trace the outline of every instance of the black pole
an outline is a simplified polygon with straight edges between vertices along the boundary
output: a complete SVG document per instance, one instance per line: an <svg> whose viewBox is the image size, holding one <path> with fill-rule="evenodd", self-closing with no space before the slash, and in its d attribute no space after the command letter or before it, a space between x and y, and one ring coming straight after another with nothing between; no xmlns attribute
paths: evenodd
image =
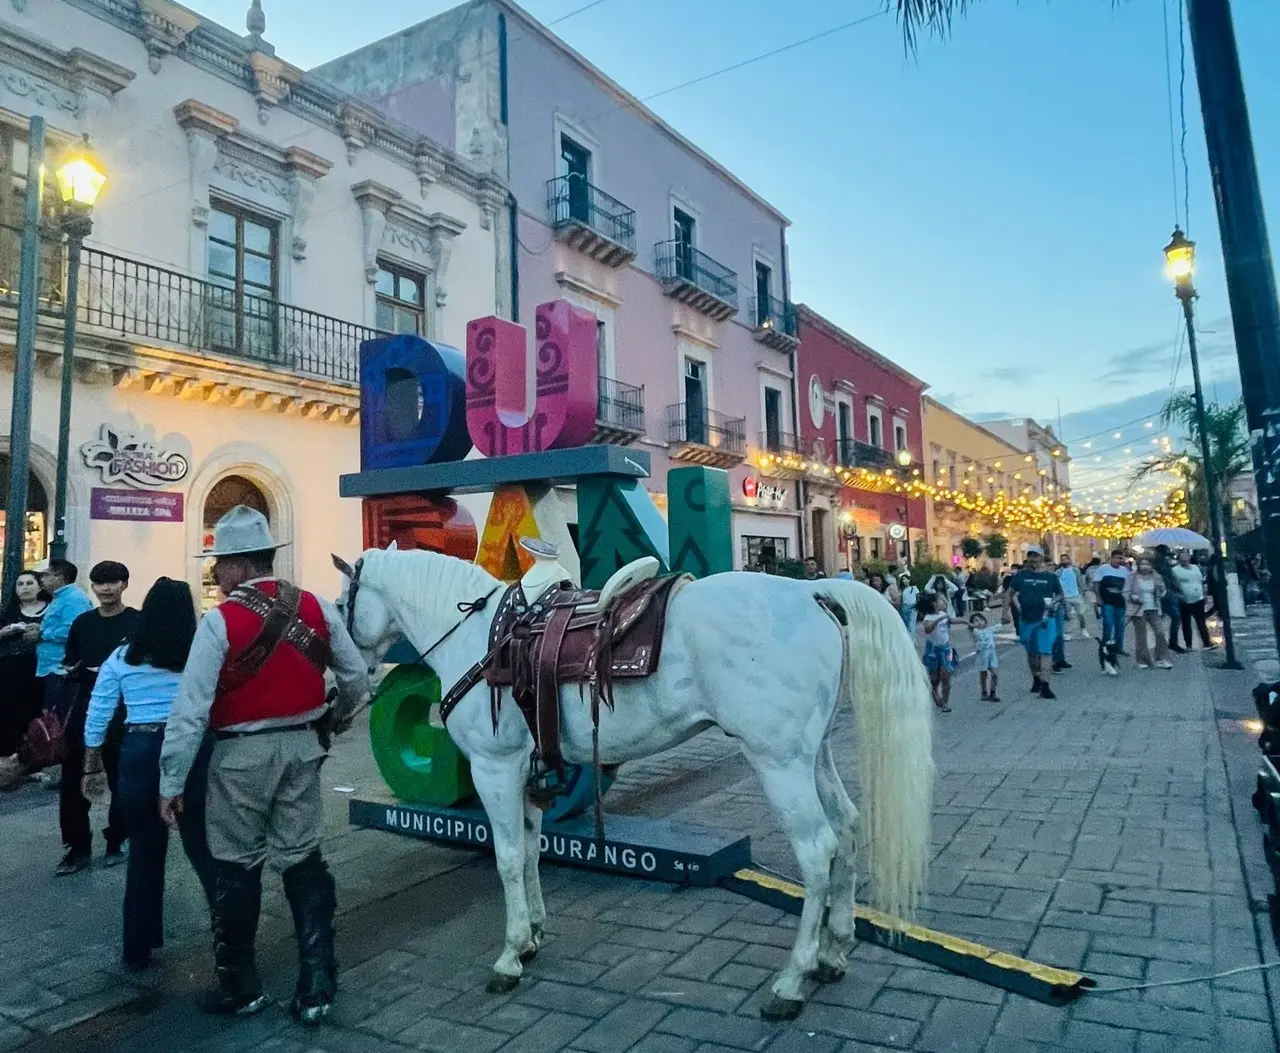
<svg viewBox="0 0 1280 1053"><path fill-rule="evenodd" d="M33 116L29 120L27 181L25 191L25 214L21 248L18 310L10 433L9 484L6 507L3 558L3 596L10 596L24 565L24 554L30 461L31 408L33 393L42 193L45 128L43 117Z"/></svg>
<svg viewBox="0 0 1280 1053"><path fill-rule="evenodd" d="M82 240L90 231L91 223L86 214L77 210L68 214L64 226L68 236L67 281L64 318L64 333L55 495L55 531L50 550L51 559L67 559L66 515L69 463L69 446L75 355L79 275Z"/></svg>
<svg viewBox="0 0 1280 1053"><path fill-rule="evenodd" d="M1192 366L1197 423L1203 470L1203 482L1210 520L1211 538L1213 545L1210 567L1214 587L1214 597L1223 629L1225 652L1225 669L1243 669L1236 656L1222 549L1221 507L1218 500L1216 474L1212 466L1205 405L1199 365L1193 303L1195 294L1189 282L1178 287L1178 296L1182 303L1187 330L1189 358Z"/></svg>
<svg viewBox="0 0 1280 1053"><path fill-rule="evenodd" d="M1264 548L1271 575L1271 606L1276 638L1280 642L1280 310L1229 0L1187 0L1187 13L1223 253L1227 286L1247 417L1253 441L1255 471Z"/></svg>

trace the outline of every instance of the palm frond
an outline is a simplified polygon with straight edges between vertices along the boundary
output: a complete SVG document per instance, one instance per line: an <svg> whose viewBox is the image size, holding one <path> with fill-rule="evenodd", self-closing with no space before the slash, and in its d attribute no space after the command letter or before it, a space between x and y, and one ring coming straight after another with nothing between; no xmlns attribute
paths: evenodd
<svg viewBox="0 0 1280 1053"><path fill-rule="evenodd" d="M941 37L948 36L954 17L963 15L976 0L883 0L885 9L896 8L896 16L902 26L907 48L914 52L921 32L932 32Z"/></svg>
<svg viewBox="0 0 1280 1053"><path fill-rule="evenodd" d="M941 38L948 36L954 19L965 14L979 0L882 0L884 10L893 10L903 30L905 47L911 52L916 51L921 32L931 32ZM1116 6L1126 0L1112 0Z"/></svg>

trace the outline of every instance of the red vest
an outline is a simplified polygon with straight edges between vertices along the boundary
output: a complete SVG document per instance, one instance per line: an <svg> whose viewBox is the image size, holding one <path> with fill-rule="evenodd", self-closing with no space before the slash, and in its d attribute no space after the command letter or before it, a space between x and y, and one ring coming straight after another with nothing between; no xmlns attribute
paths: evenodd
<svg viewBox="0 0 1280 1053"><path fill-rule="evenodd" d="M263 618L238 602L228 600L217 607L225 621L229 648L210 714L209 727L215 729L255 721L299 716L323 706L326 694L324 675L312 662L286 640L280 642L255 676L240 686L229 686L226 672L261 631ZM330 634L323 612L315 596L303 590L298 615L301 621L327 642ZM270 597L275 598L279 584L273 580L256 583L254 587Z"/></svg>

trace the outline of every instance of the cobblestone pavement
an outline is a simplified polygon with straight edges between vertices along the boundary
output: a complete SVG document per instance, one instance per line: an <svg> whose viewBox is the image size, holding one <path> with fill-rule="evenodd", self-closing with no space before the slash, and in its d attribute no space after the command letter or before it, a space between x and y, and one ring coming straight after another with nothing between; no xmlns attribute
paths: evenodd
<svg viewBox="0 0 1280 1053"><path fill-rule="evenodd" d="M879 1049L997 1053L1211 1051L1270 1053L1277 1048L1267 974L1247 971L1215 982L1088 995L1066 1009L1044 1006L869 945L859 946L845 981L819 989L795 1025L769 1025L758 1019L758 1006L793 937L794 919L718 889L684 890L559 868L543 868L552 936L516 993L493 998L482 991L501 939L501 898L490 859L345 825L346 787L369 793L380 786L362 741L343 742L326 772L331 830L326 849L339 881L342 993L336 1022L317 1033L300 1033L275 1009L249 1021L212 1021L192 1008L209 972L204 913L184 859L172 850L167 948L160 968L139 979L116 968L121 870L55 881L55 795L34 787L0 799L0 886L12 908L0 923L0 1048L223 1051L365 1053L418 1049L450 1053L530 1053L568 1049L589 1053L866 1052ZM1257 749L1238 719L1249 714L1253 675L1205 669L1200 655L1184 657L1172 673L1126 668L1120 681L1101 678L1087 641L1068 646L1076 668L1055 678L1056 703L1032 698L1016 651L1005 650L1001 704L982 703L971 671L956 678L952 714L937 717L935 850L925 924L1038 960L1091 973L1104 988L1201 975L1277 959L1267 928L1258 821L1247 801ZM725 737L709 733L673 752L625 767L608 799L610 812L672 817L751 832L756 861L789 874L796 868L752 774ZM285 1000L293 980L292 949L276 881L260 946L268 989ZM844 717L836 751L853 775L853 720Z"/></svg>

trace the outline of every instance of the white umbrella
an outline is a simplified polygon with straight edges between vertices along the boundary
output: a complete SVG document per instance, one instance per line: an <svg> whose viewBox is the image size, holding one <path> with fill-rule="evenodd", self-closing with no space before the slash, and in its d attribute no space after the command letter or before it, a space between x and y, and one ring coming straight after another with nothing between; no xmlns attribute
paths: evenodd
<svg viewBox="0 0 1280 1053"><path fill-rule="evenodd" d="M1203 549L1212 550L1213 545L1210 540L1187 528L1173 527L1153 529L1139 536L1136 540L1145 547L1164 545L1174 548Z"/></svg>

